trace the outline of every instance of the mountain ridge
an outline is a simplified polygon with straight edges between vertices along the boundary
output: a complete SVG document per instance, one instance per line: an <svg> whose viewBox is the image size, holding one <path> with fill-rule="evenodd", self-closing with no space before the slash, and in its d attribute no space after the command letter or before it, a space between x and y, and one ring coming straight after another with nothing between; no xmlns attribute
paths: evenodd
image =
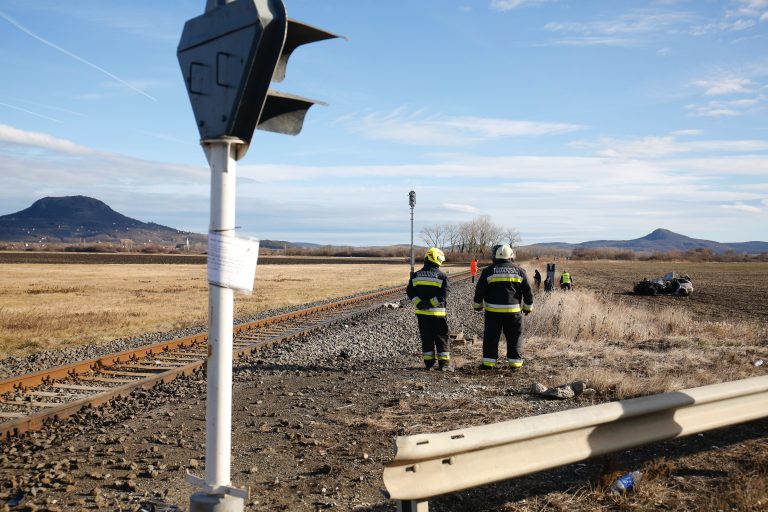
<svg viewBox="0 0 768 512"><path fill-rule="evenodd" d="M663 228L658 228L643 237L629 240L595 240L578 243L554 242L533 244L525 246L525 248L543 249L561 249L572 250L580 248L591 249L603 248L608 249L631 250L635 252L659 252L686 251L700 249L708 249L720 254L730 251L745 254L751 254L768 252L768 242L758 241L738 242L726 243L709 240L692 238Z"/></svg>
<svg viewBox="0 0 768 512"><path fill-rule="evenodd" d="M11 214L0 216L0 240L11 242L77 243L118 242L125 239L130 239L137 242L178 243L188 238L194 238L202 236L154 223L143 222L118 213L102 201L82 195L77 196L47 197L37 200L28 208Z"/></svg>

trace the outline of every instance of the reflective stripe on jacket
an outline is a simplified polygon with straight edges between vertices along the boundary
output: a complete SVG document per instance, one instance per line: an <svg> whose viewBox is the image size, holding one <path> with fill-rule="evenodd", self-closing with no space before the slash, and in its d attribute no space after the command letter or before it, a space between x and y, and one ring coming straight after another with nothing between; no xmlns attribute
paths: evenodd
<svg viewBox="0 0 768 512"><path fill-rule="evenodd" d="M444 272L440 271L438 266L430 262L425 262L424 267L416 272L413 273L406 289L407 296L411 300L415 307L415 313L419 315L434 316L446 316L446 309L447 297L449 290L448 277Z"/></svg>
<svg viewBox="0 0 768 512"><path fill-rule="evenodd" d="M570 284L571 282L571 277L569 273L567 272L566 272L562 274L561 279L561 283L564 284Z"/></svg>
<svg viewBox="0 0 768 512"><path fill-rule="evenodd" d="M522 268L510 261L497 261L483 270L477 283L474 297L473 308L477 310L483 309L488 312L495 313L516 313L533 310L533 294L525 272Z"/></svg>

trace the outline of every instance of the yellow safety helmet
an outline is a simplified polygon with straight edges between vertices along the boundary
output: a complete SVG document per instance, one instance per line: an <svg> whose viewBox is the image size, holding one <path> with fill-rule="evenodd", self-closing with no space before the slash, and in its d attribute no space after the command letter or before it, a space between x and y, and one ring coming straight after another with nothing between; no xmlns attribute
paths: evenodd
<svg viewBox="0 0 768 512"><path fill-rule="evenodd" d="M425 260L433 263L439 266L442 265L445 260L445 256L442 250L435 247L431 247L433 248L428 249L425 255Z"/></svg>

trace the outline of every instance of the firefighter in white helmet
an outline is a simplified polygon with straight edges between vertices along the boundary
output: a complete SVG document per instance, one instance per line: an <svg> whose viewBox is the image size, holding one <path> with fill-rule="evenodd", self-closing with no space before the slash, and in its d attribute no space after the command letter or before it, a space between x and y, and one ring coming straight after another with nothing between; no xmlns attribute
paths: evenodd
<svg viewBox="0 0 768 512"><path fill-rule="evenodd" d="M446 312L446 306L449 289L448 276L439 269L445 260L444 252L434 246L426 252L423 267L411 275L406 291L408 297L414 305L422 344L423 360L427 370L431 369L437 360L440 371L451 371L450 358L450 350Z"/></svg>
<svg viewBox="0 0 768 512"><path fill-rule="evenodd" d="M502 330L507 342L507 365L512 369L516 370L523 366L522 346L523 342L523 315L527 315L533 310L533 294L525 271L514 263L515 253L508 244L494 246L492 251L493 263L484 269L479 278L476 286L473 307L476 311L484 310L485 320L484 325L482 369L489 370L495 368L498 357L498 344Z"/></svg>

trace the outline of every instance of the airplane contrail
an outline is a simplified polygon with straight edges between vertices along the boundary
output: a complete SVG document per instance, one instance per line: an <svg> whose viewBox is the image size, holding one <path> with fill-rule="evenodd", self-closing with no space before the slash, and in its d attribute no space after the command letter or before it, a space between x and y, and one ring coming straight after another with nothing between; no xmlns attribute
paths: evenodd
<svg viewBox="0 0 768 512"><path fill-rule="evenodd" d="M55 49L68 56L99 71L104 74L140 94L154 101L157 101L157 99L134 86L129 83L97 65L92 63L45 39L35 34L12 18L1 11L0 12L0 17L4 19L26 34L54 49Z"/></svg>
<svg viewBox="0 0 768 512"><path fill-rule="evenodd" d="M2 106L20 111L28 114L58 123L63 123L60 120L47 116L16 106L6 103L0 101L0 106Z"/></svg>

